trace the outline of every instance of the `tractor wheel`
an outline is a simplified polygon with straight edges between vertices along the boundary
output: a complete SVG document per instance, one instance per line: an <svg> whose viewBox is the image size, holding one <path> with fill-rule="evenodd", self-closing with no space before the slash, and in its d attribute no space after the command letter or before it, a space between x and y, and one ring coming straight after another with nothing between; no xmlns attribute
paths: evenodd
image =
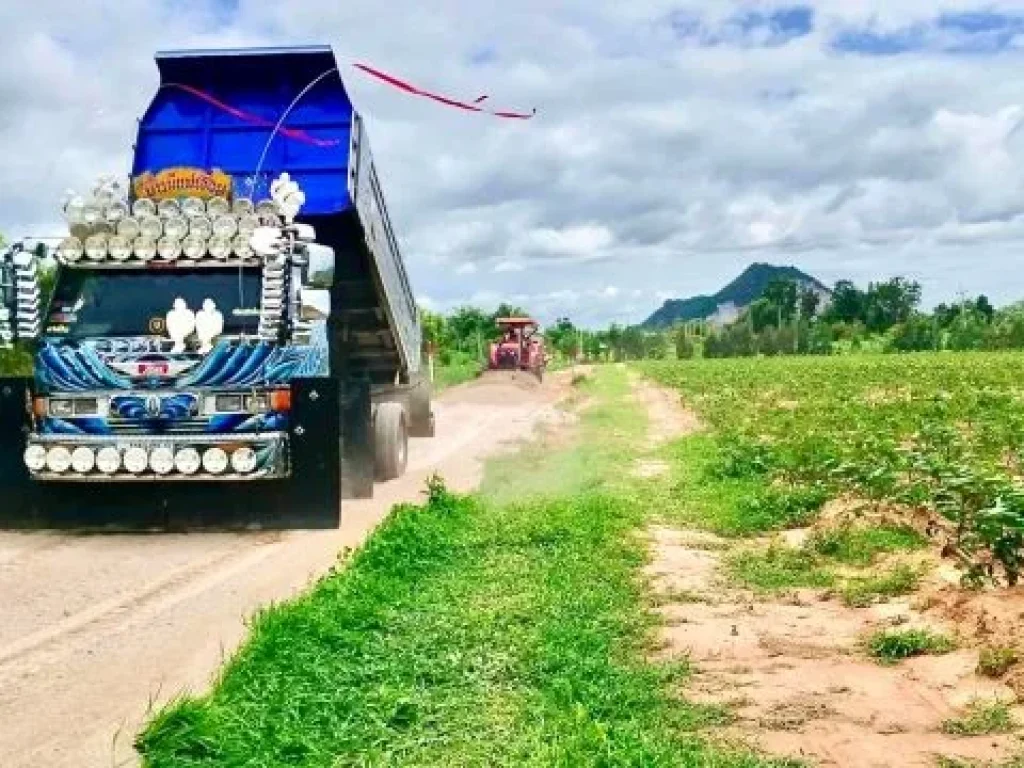
<svg viewBox="0 0 1024 768"><path fill-rule="evenodd" d="M385 402L377 405L374 422L374 444L376 476L379 481L386 481L397 478L405 472L408 455L408 433L405 410L400 403Z"/></svg>

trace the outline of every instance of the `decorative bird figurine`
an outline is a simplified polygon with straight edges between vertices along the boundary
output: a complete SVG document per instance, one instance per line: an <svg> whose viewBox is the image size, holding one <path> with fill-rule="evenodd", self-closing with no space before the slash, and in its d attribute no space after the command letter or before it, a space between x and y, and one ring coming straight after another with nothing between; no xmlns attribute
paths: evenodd
<svg viewBox="0 0 1024 768"><path fill-rule="evenodd" d="M193 332L196 328L196 316L188 307L184 299L178 296L174 301L172 310L168 312L165 319L167 332L174 343L171 352L179 354L185 352L185 341Z"/></svg>
<svg viewBox="0 0 1024 768"><path fill-rule="evenodd" d="M205 354L211 351L215 339L224 331L224 319L222 314L216 307L215 301L207 297L204 301L202 309L195 316L195 330L200 343L199 353Z"/></svg>
<svg viewBox="0 0 1024 768"><path fill-rule="evenodd" d="M292 180L287 172L282 172L280 176L272 182L270 188L271 196L288 224L292 223L305 202L305 196L298 184Z"/></svg>

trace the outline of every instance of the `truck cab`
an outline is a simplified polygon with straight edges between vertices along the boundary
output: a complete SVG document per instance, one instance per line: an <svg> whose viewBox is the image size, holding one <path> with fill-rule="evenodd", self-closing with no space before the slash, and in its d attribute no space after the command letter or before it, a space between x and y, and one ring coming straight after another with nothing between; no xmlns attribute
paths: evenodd
<svg viewBox="0 0 1024 768"><path fill-rule="evenodd" d="M269 518L287 526L289 507L308 505L325 524L338 524L341 496L370 496L374 480L393 479L405 470L408 436L433 434L429 387L421 372L419 318L360 118L351 106L329 47L158 53L161 85L140 123L131 179L102 178L90 192L65 201L68 234L56 250L55 285L46 307L40 305L38 254L16 245L0 261L0 277L7 276L0 318L0 342L18 340L33 349L34 375L20 388L9 384L0 391L0 440L11 446L16 425L22 468L0 459L0 479L17 480L28 516L45 517L61 504L95 513L72 488L87 484L109 496L102 514L128 506L110 491L149 483L151 499L165 517L200 500L260 486L248 500L269 502ZM232 498L233 516L245 518L248 505ZM178 492L183 484L203 491Z"/></svg>

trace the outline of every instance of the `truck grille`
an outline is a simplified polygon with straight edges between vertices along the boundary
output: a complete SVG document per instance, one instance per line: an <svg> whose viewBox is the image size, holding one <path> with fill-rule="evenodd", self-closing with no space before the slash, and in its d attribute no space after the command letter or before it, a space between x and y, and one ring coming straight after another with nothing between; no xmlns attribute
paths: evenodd
<svg viewBox="0 0 1024 768"><path fill-rule="evenodd" d="M196 418L170 421L150 422L129 419L109 418L108 423L111 434L121 436L157 435L166 434L170 436L186 434L202 434L206 432L208 424L208 420L204 418Z"/></svg>

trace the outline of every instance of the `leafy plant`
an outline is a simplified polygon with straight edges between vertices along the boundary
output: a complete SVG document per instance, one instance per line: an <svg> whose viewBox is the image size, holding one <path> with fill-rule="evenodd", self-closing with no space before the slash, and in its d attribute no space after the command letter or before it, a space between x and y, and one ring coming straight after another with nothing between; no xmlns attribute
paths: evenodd
<svg viewBox="0 0 1024 768"><path fill-rule="evenodd" d="M956 644L947 636L919 628L900 630L881 630L872 635L866 643L869 654L884 663L890 663L916 656L929 654L940 655L952 651Z"/></svg>
<svg viewBox="0 0 1024 768"><path fill-rule="evenodd" d="M1018 660L1018 654L1015 649L1008 647L985 647L980 650L977 668L978 674L992 678L1001 678Z"/></svg>
<svg viewBox="0 0 1024 768"><path fill-rule="evenodd" d="M842 595L845 602L852 607L864 607L879 598L886 598L909 594L914 590L920 580L920 574L915 568L902 564L890 570L882 573L863 578L854 578L848 581L842 588Z"/></svg>
<svg viewBox="0 0 1024 768"><path fill-rule="evenodd" d="M1015 722L1006 703L996 700L975 699L967 705L965 713L962 717L948 719L942 723L942 732L957 736L976 736L1011 732L1015 727Z"/></svg>

